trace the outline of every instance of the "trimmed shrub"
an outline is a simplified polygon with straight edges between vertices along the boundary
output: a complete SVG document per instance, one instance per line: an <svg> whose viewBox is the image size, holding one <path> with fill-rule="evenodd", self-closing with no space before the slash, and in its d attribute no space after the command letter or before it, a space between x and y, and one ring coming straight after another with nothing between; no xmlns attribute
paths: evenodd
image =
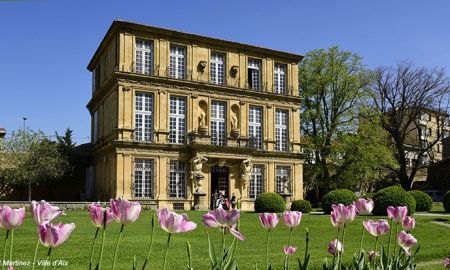
<svg viewBox="0 0 450 270"><path fill-rule="evenodd" d="M416 202L416 211L427 211L427 212L431 210L433 203L433 201L431 197L426 193L422 191L418 190L412 190L407 192L412 195L414 198Z"/></svg>
<svg viewBox="0 0 450 270"><path fill-rule="evenodd" d="M416 208L416 202L413 196L407 192L400 186L392 186L390 187L384 188L378 191L375 195L373 199L375 205L373 212L374 215L387 215L386 210L388 206L407 206L408 210L408 214L410 215L414 213Z"/></svg>
<svg viewBox="0 0 450 270"><path fill-rule="evenodd" d="M255 202L255 212L259 213L268 212L274 213L283 212L285 209L285 202L284 200L279 194L270 192L260 194L256 199Z"/></svg>
<svg viewBox="0 0 450 270"><path fill-rule="evenodd" d="M357 197L354 192L351 191L347 189L337 189L332 191L331 191L324 196L322 200L322 207L323 211L327 214L331 213L331 206L334 204L340 204L349 205L353 203L353 202L357 200Z"/></svg>
<svg viewBox="0 0 450 270"><path fill-rule="evenodd" d="M444 208L447 213L450 213L450 190L448 191L447 191L443 197L443 204Z"/></svg>
<svg viewBox="0 0 450 270"><path fill-rule="evenodd" d="M296 200L292 202L291 207L291 211L299 211L303 213L309 213L312 211L312 207L310 202L307 200Z"/></svg>

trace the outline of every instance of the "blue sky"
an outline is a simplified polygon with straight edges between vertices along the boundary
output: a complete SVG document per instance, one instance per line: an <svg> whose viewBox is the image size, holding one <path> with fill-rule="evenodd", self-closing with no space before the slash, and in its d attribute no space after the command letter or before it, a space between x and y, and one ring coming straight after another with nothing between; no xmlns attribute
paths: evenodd
<svg viewBox="0 0 450 270"><path fill-rule="evenodd" d="M178 0L162 1L40 0L0 1L0 127L4 127L9 131L21 128L23 116L28 117L27 126L33 129L40 129L51 136L56 131L62 133L67 126L74 130L77 143L87 142L90 134L90 118L86 106L91 94L91 77L86 66L113 19L121 19L215 37L303 54L315 48L327 48L334 45L360 54L370 69L380 65L394 65L396 61L408 59L418 65L442 67L450 71L450 0L433 1L379 0L367 1L355 0L327 1L323 0L309 1L262 1L239 0L215 1L211 0L197 1Z"/></svg>

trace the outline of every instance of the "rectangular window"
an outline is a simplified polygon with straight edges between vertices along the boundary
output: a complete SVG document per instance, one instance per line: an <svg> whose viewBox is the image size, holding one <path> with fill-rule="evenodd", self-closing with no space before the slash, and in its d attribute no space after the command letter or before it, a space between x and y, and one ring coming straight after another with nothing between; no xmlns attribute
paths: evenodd
<svg viewBox="0 0 450 270"><path fill-rule="evenodd" d="M256 59L248 59L248 83L249 89L260 91L261 89L261 61Z"/></svg>
<svg viewBox="0 0 450 270"><path fill-rule="evenodd" d="M170 47L170 77L172 78L181 79L185 79L185 71L186 61L185 57L186 53L186 48L184 47L172 45Z"/></svg>
<svg viewBox="0 0 450 270"><path fill-rule="evenodd" d="M248 120L249 132L249 146L253 148L260 149L262 149L262 122L263 118L262 111L263 113L263 108L259 106L249 106L249 116Z"/></svg>
<svg viewBox="0 0 450 270"><path fill-rule="evenodd" d="M138 141L144 141L149 142L152 140L153 132L153 118L152 120L153 112L153 94L139 92L135 94L135 122L134 139Z"/></svg>
<svg viewBox="0 0 450 270"><path fill-rule="evenodd" d="M170 161L169 184L169 196L172 198L185 198L186 190L185 192L186 186L186 164L184 161L172 160Z"/></svg>
<svg viewBox="0 0 450 270"><path fill-rule="evenodd" d="M280 64L275 64L274 77L274 87L275 93L280 94L286 94L286 65Z"/></svg>
<svg viewBox="0 0 450 270"><path fill-rule="evenodd" d="M135 61L135 70L137 73L146 74L148 75L152 73L152 57L153 45L151 41L147 41L138 39L136 40Z"/></svg>
<svg viewBox="0 0 450 270"><path fill-rule="evenodd" d="M277 109L276 112L275 126L275 130L276 134L275 133L276 145L276 151L288 151L288 111L286 110L281 110Z"/></svg>
<svg viewBox="0 0 450 270"><path fill-rule="evenodd" d="M95 111L93 115L93 140L91 141L96 142L98 139L98 127L99 129L98 122L98 111Z"/></svg>
<svg viewBox="0 0 450 270"><path fill-rule="evenodd" d="M213 52L211 54L210 73L210 77L211 83L223 85L224 83L224 78L225 62L225 58L224 54Z"/></svg>
<svg viewBox="0 0 450 270"><path fill-rule="evenodd" d="M183 144L185 142L186 122L186 98L179 96L170 96L170 124L169 143Z"/></svg>
<svg viewBox="0 0 450 270"><path fill-rule="evenodd" d="M140 159L135 159L134 170L134 197L139 198L152 198L153 196L153 160L149 159L144 159L138 158Z"/></svg>
<svg viewBox="0 0 450 270"><path fill-rule="evenodd" d="M253 165L250 182L249 185L249 197L252 199L256 199L256 197L260 195L263 191L264 177L264 166L262 165Z"/></svg>
<svg viewBox="0 0 450 270"><path fill-rule="evenodd" d="M222 146L226 144L226 134L227 136L226 129L226 102L216 101L212 101L211 108L211 145L218 145Z"/></svg>
<svg viewBox="0 0 450 270"><path fill-rule="evenodd" d="M288 166L277 166L276 169L276 192L279 193L284 193L284 184L286 181L290 181L290 167ZM290 192L290 188L289 186L287 191Z"/></svg>

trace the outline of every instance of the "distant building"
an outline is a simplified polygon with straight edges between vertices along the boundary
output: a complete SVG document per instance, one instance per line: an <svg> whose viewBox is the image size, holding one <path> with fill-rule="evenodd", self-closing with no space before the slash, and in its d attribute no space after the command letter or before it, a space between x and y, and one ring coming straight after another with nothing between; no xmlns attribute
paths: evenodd
<svg viewBox="0 0 450 270"><path fill-rule="evenodd" d="M279 192L289 201L303 198L302 159L300 139L300 99L298 85L298 64L303 57L299 55L197 35L121 21L114 21L87 67L92 73L92 98L87 106L92 116L92 137L96 200L106 200L115 196L152 203L157 206L184 209L195 207L206 209L213 206L212 197L216 191L229 198L234 193L244 210L252 210L255 198L262 192Z"/></svg>

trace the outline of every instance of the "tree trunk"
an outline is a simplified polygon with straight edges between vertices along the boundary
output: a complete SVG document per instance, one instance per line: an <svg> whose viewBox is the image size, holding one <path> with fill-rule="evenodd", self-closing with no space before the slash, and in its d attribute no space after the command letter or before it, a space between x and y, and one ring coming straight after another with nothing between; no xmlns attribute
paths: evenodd
<svg viewBox="0 0 450 270"><path fill-rule="evenodd" d="M31 196L32 194L31 191L32 193L31 188L31 181L29 181L28 184L28 201L31 202Z"/></svg>

